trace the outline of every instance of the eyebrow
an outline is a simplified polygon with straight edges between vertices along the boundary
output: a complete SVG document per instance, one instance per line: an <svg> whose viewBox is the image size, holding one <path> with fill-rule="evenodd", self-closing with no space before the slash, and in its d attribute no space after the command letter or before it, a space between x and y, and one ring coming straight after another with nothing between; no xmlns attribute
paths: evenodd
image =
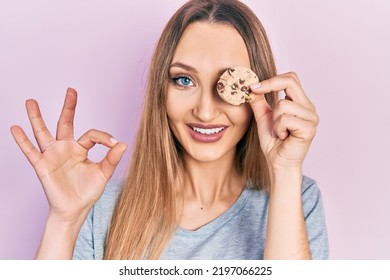
<svg viewBox="0 0 390 280"><path fill-rule="evenodd" d="M178 67L183 69L189 71L196 73L197 73L197 70L193 67L180 62L176 62L172 64L171 63L170 68L174 67Z"/></svg>
<svg viewBox="0 0 390 280"><path fill-rule="evenodd" d="M175 62L170 65L170 68L174 67L178 67L188 71L195 72L193 73L198 73L196 69L196 68L193 67L189 65L179 62ZM229 67L227 68L225 68L218 71L218 76L222 75Z"/></svg>

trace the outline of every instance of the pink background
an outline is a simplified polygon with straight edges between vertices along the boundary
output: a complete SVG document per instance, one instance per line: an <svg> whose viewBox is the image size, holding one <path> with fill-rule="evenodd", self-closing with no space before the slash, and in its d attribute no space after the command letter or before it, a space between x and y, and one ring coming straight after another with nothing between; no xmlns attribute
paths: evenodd
<svg viewBox="0 0 390 280"><path fill-rule="evenodd" d="M66 88L70 85L79 91L79 101L76 119L76 136L91 128L106 130L121 140L132 143L137 124L149 60L156 41L167 20L184 1L166 1L99 1L1 0L0 5L0 136L1 144L0 169L2 182L0 190L0 259L33 259L43 231L48 208L44 194L33 170L12 139L9 129L12 124L19 124L32 136L24 108L25 99L33 98L38 100L49 128L54 132ZM255 11L267 29L277 62L279 72L294 71L298 73L308 95L316 105L321 121L315 141L305 163L305 173L319 182L324 199L332 259L390 259L390 186L388 176L390 172L389 92L390 6L387 1L374 0L325 1L297 0L262 1L246 0L247 4ZM114 176L119 179L123 174L130 156L128 152ZM92 153L92 159L99 159L106 149L98 148Z"/></svg>

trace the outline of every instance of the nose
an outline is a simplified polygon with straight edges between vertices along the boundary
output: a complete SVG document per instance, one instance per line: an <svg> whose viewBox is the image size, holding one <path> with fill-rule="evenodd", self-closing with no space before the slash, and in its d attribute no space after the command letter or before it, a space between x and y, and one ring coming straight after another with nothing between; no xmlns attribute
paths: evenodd
<svg viewBox="0 0 390 280"><path fill-rule="evenodd" d="M195 106L193 110L193 114L202 122L208 122L213 120L219 115L220 111L220 104L222 100L218 95L215 87L209 87L206 89L201 89Z"/></svg>

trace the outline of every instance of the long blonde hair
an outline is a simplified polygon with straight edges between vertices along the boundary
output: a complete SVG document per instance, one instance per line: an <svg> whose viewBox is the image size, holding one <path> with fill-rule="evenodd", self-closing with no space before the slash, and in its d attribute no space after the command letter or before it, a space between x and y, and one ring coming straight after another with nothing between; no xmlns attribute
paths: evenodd
<svg viewBox="0 0 390 280"><path fill-rule="evenodd" d="M189 24L200 21L204 22L228 24L236 28L245 41L249 56L252 70L258 74L260 80L268 79L276 74L275 64L266 34L260 22L253 12L244 4L235 0L192 0L183 5L171 18L163 31L154 53L150 66L142 117L133 150L132 158L128 174L114 212L108 234L105 253L105 259L157 259L164 251L175 229L176 219L176 212L174 186L183 169L181 160L180 147L169 127L166 109L166 94L169 78L169 66L172 60L175 50L184 31ZM246 133L237 145L236 154L236 162L239 170L248 181L250 186L257 189L267 189L269 185L269 177L267 165L261 150L255 121L253 117L251 123ZM276 94L272 93L267 96L268 103L273 106Z"/></svg>

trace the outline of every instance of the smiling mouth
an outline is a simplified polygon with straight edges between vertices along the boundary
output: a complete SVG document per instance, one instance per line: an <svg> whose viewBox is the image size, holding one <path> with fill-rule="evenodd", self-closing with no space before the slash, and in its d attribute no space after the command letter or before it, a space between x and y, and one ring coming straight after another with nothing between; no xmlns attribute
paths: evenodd
<svg viewBox="0 0 390 280"><path fill-rule="evenodd" d="M206 135L211 135L219 133L225 129L225 127L209 128L202 128L191 126L190 126L192 130L201 134Z"/></svg>
<svg viewBox="0 0 390 280"><path fill-rule="evenodd" d="M213 143L219 141L223 136L228 127L224 125L220 124L211 125L207 125L192 123L187 124L187 125L189 133L194 140L201 143Z"/></svg>

